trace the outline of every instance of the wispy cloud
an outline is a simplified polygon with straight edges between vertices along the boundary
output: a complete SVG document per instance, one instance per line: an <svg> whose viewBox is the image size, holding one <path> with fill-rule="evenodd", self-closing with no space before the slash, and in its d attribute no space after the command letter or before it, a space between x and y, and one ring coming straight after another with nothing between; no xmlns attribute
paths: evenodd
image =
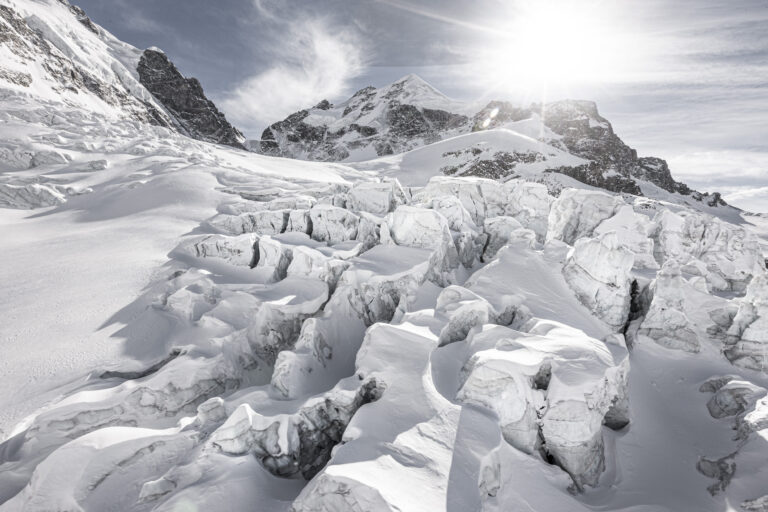
<svg viewBox="0 0 768 512"><path fill-rule="evenodd" d="M768 213L768 152L756 151L726 150L722 151L699 151L684 153L669 159L670 166L674 169L675 177L700 190L715 191L721 192L727 201L740 208L755 212Z"/></svg>
<svg viewBox="0 0 768 512"><path fill-rule="evenodd" d="M264 5L263 0L256 3L256 8L264 10L264 14L284 31L277 44L264 49L271 52L271 66L238 84L224 96L222 107L228 117L251 137L257 138L263 128L295 111L317 103L323 99L337 97L347 91L349 82L364 71L366 60L364 46L356 27L337 25L330 19L308 15L302 19L286 19Z"/></svg>
<svg viewBox="0 0 768 512"><path fill-rule="evenodd" d="M155 34L170 30L170 27L164 25L146 15L141 7L136 6L126 0L117 0L113 2L112 7L121 13L118 18L120 24L133 30L138 32L142 32L146 34Z"/></svg>
<svg viewBox="0 0 768 512"><path fill-rule="evenodd" d="M768 213L768 186L765 187L751 188L746 187L732 192L726 193L724 197L730 203L742 209L756 213Z"/></svg>

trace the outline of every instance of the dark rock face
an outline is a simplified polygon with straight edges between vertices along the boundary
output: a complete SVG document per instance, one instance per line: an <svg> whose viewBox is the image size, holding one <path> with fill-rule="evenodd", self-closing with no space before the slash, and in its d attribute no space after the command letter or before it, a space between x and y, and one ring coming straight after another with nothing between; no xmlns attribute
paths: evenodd
<svg viewBox="0 0 768 512"><path fill-rule="evenodd" d="M539 112L546 126L557 134L562 136L561 142L567 151L596 163L599 170L612 170L623 176L629 176L632 168L637 164L637 152L626 145L615 134L609 122L599 115L595 103L586 101L562 101L539 107Z"/></svg>
<svg viewBox="0 0 768 512"><path fill-rule="evenodd" d="M520 121L530 118L533 111L529 108L523 108L508 102L500 101L491 101L488 105L475 115L472 119L473 122L472 131L477 131L498 126L504 123ZM488 125L483 127L483 124L487 119Z"/></svg>
<svg viewBox="0 0 768 512"><path fill-rule="evenodd" d="M559 141L566 151L591 161L590 165L584 167L560 169L556 170L585 183L615 192L643 195L635 179L646 180L669 192L677 192L683 194L690 194L690 188L673 180L667 164L664 160L653 157L638 158L636 151L625 144L614 132L611 124L600 115L594 102L567 100L536 107L546 126L563 138Z"/></svg>
<svg viewBox="0 0 768 512"><path fill-rule="evenodd" d="M327 100L323 100L317 104L314 108L320 110L327 110L331 108L332 108L332 104Z"/></svg>
<svg viewBox="0 0 768 512"><path fill-rule="evenodd" d="M309 110L301 110L264 130L259 148L261 153L276 156L294 156L283 152L282 147L286 141L296 148L301 148L300 151L311 151L327 156L324 160L331 161L345 160L350 154L342 147L337 147L335 141L346 133L345 129L335 132L331 132L326 125L316 126L303 122L310 114ZM331 105L324 99L315 109L327 110ZM278 142L277 135L283 143ZM295 156L302 157L301 153Z"/></svg>
<svg viewBox="0 0 768 512"><path fill-rule="evenodd" d="M412 105L392 102L387 111L386 118L390 126L390 133L397 139L416 137L425 137L425 142L428 143L440 140L440 132L461 126L467 118L441 110L429 109L421 109Z"/></svg>
<svg viewBox="0 0 768 512"><path fill-rule="evenodd" d="M262 135L259 148L261 153L270 155L322 161L338 161L348 159L352 151L369 147L379 156L402 152L440 140L447 132L462 130L468 121L468 117L439 109L428 108L418 105L413 99L416 94L426 93L438 96L438 92L416 77L410 76L403 79L385 88L366 87L355 93L348 101L337 107L324 100L311 109L299 111L265 129ZM307 120L312 115L326 116L330 111L339 119L332 123Z"/></svg>
<svg viewBox="0 0 768 512"><path fill-rule="evenodd" d="M634 170L633 176L652 182L661 188L670 192L677 192L684 195L688 195L693 192L689 187L682 183L675 181L672 177L667 162L661 159L654 157L642 157L638 159L637 166Z"/></svg>
<svg viewBox="0 0 768 512"><path fill-rule="evenodd" d="M583 183L618 193L625 193L637 195L642 195L642 191L635 181L627 177L615 174L606 176L599 163L593 161L586 165L553 168L548 170L548 172L555 172L567 175Z"/></svg>
<svg viewBox="0 0 768 512"><path fill-rule="evenodd" d="M514 170L518 163L530 163L547 160L545 156L537 152L500 151L490 154L483 148L474 146L463 150L445 153L442 157L460 157L464 155L471 155L470 159L458 165L451 165L441 168L441 172L447 175L473 176L492 179L511 178L517 177Z"/></svg>
<svg viewBox="0 0 768 512"><path fill-rule="evenodd" d="M553 168L548 171L565 174L581 182L615 192L643 195L635 179L648 181L667 191L690 195L692 190L672 178L668 165L664 160L654 157L638 157L636 151L624 143L615 133L610 122L599 114L596 104L590 101L566 100L541 105L536 103L529 108L521 108L507 102L492 101L473 118L473 131L497 127L505 123L529 119L534 113L540 116L545 126L562 138L543 141L589 161L589 165Z"/></svg>
<svg viewBox="0 0 768 512"><path fill-rule="evenodd" d="M720 192L715 192L711 194L709 192L701 193L694 190L690 196L699 201L704 201L709 206L715 207L716 206L724 206L729 205L722 198ZM684 186L686 185L680 184Z"/></svg>
<svg viewBox="0 0 768 512"><path fill-rule="evenodd" d="M198 80L184 77L163 52L147 48L141 56L137 69L141 82L170 113L176 120L181 131L195 139L243 148L244 137L241 132L231 125L211 101L207 99Z"/></svg>

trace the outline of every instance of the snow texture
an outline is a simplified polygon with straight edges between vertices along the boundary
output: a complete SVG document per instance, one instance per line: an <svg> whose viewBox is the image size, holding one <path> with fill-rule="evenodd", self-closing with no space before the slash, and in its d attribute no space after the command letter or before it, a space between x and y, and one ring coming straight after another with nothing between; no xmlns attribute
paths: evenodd
<svg viewBox="0 0 768 512"><path fill-rule="evenodd" d="M683 195L662 161L640 159L618 139L591 102L564 102L520 116L509 104L500 104L490 130L466 131L480 121L413 75L384 89L364 89L343 105L320 104L288 123L271 128L273 153L282 151L296 128L326 135L291 146L307 158L335 151L333 160L359 160L353 165L275 158L190 138L179 132L172 116L138 80L139 50L119 41L66 1L9 0L0 9L0 222L3 232L0 309L0 511L209 510L317 511L618 510L680 511L766 510L768 290L763 219ZM594 170L624 195L605 192L561 172L544 172L553 164ZM627 190L641 174L665 194L633 197ZM602 157L607 150L622 158L611 163ZM488 177L505 166L501 182Z"/></svg>

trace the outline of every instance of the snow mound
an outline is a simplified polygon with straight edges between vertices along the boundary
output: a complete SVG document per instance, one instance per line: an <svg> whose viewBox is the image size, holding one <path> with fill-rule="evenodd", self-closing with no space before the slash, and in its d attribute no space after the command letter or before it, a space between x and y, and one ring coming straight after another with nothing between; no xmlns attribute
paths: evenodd
<svg viewBox="0 0 768 512"><path fill-rule="evenodd" d="M539 450L551 457L572 477L576 486L595 485L605 466L602 424L619 430L628 424L627 381L628 361L626 353L616 360L602 343L588 337L583 332L549 321L531 321L526 326L527 334L504 328L491 328L473 337L472 344L482 348L473 355L462 370L462 384L457 397L460 401L486 407L498 416L504 439L527 454Z"/></svg>

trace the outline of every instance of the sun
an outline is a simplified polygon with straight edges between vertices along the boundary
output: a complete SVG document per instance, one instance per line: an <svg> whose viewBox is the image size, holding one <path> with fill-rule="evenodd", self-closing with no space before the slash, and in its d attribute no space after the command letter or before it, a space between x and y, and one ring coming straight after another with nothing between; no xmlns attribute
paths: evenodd
<svg viewBox="0 0 768 512"><path fill-rule="evenodd" d="M583 2L545 1L519 3L503 31L496 31L495 43L488 48L482 62L487 78L494 80L506 88L512 87L519 90L536 91L555 88L562 89L585 83L599 83L615 79L623 68L623 60L631 54L625 36L606 14L606 10L598 4L587 4Z"/></svg>

